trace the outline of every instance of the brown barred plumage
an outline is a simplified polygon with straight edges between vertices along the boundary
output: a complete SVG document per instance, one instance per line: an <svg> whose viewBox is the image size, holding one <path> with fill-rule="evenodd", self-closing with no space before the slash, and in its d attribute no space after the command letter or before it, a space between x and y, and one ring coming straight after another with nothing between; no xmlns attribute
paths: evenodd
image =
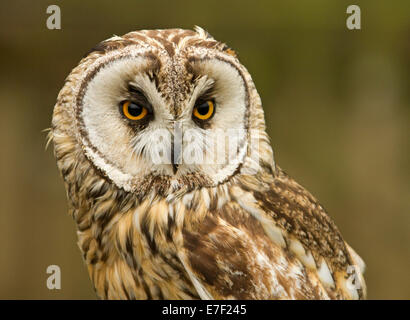
<svg viewBox="0 0 410 320"><path fill-rule="evenodd" d="M362 272L364 265L359 256L346 244L337 228L316 199L275 165L265 126L262 106L251 77L230 48L214 39L198 27L195 31L175 29L131 32L121 37L116 36L101 43L92 50L69 75L57 99L50 136L54 144L57 163L65 182L70 211L78 229L79 244L98 298L106 299L351 299L364 298L366 293ZM181 161L176 174L171 164L157 165L147 161L147 149L157 148L149 133L153 124L167 131L177 121L182 121L198 134L228 126L246 130L238 137L239 147L246 151L234 164L189 165ZM119 116L117 102L129 97L129 85L143 92L152 105L153 120L145 126L130 124ZM197 91L209 92L210 88L218 108L212 120L199 130L191 121L192 105L201 94ZM251 157L250 130L258 132L258 162Z"/></svg>

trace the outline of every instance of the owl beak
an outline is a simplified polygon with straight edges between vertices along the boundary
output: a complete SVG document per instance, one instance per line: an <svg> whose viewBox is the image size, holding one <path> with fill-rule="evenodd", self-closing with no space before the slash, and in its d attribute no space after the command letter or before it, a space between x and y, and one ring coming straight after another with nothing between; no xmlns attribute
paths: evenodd
<svg viewBox="0 0 410 320"><path fill-rule="evenodd" d="M174 143L174 139L172 139L171 146L171 165L172 163L173 174L175 175L178 169L180 162L180 147Z"/></svg>
<svg viewBox="0 0 410 320"><path fill-rule="evenodd" d="M181 164L182 146L182 126L181 122L177 121L173 123L173 127L174 131L172 135L171 146L171 159L172 167L174 175L177 173L179 165Z"/></svg>

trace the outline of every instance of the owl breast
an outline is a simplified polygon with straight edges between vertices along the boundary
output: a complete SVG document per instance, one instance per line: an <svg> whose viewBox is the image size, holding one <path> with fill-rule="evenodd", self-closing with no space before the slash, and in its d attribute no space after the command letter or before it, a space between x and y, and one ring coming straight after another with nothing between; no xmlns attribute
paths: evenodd
<svg viewBox="0 0 410 320"><path fill-rule="evenodd" d="M171 200L154 194L151 199L136 204L135 199L126 199L122 194L100 187L105 193L92 209L85 209L85 216L75 212L81 226L83 220L94 221L89 228L79 232L79 242L98 296L107 299L308 299L353 298L362 294L362 289L356 290L349 286L344 266L351 258L347 252L342 253L344 258L322 252L306 246L303 237L263 217L262 207L255 199L252 193L236 186L225 186L217 188L195 191ZM113 195L124 201L131 201L126 210L103 213L104 208L112 208ZM334 230L333 238L338 238L338 231ZM101 214L106 219L99 223ZM331 244L335 249L338 244Z"/></svg>

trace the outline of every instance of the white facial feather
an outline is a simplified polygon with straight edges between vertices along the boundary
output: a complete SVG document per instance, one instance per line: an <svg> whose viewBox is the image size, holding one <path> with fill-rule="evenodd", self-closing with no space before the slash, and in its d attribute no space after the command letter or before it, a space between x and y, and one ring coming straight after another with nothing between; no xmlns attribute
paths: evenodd
<svg viewBox="0 0 410 320"><path fill-rule="evenodd" d="M247 96L245 84L238 70L229 63L215 58L194 61L193 66L200 75L186 101L180 102L181 113L176 120L170 111L174 106L169 104L171 100L165 101L155 84L144 72L150 60L138 53L126 56L119 53L117 59L110 57L110 63L107 57L103 63L97 60L95 68L96 72L86 85L82 102L81 121L87 134L82 140L88 157L115 183L126 190L133 190L147 174L172 176L176 179L185 175L198 173L206 177L216 185L231 176L245 157L248 144L246 127L247 115ZM152 106L154 116L152 121L143 129L138 132L131 130L119 110L120 102L128 98L126 94L129 84L143 93ZM201 128L192 120L192 112L198 98L211 89L215 103L215 113L208 128ZM179 169L177 173L173 172L171 164L171 142L175 134L175 126L178 121L181 131L181 152L178 156ZM98 63L104 65L99 70Z"/></svg>
<svg viewBox="0 0 410 320"><path fill-rule="evenodd" d="M87 133L87 139L83 136L82 141L86 149L87 156L89 156L99 168L105 172L118 186L131 191L133 177L141 173L144 167L145 163L136 157L134 155L131 142L132 134L131 129L124 124L124 120L119 111L119 105L121 101L125 99L124 93L127 88L127 81L134 80L138 70L146 65L147 61L144 57L133 56L127 58L117 59L107 64L99 70L87 85L82 102L81 118L84 131ZM138 79L141 86L149 87L145 78L141 77Z"/></svg>

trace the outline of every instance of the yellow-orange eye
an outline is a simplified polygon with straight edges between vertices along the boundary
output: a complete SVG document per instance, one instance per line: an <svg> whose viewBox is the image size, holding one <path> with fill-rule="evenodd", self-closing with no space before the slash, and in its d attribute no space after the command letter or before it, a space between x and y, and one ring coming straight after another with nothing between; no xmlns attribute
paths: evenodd
<svg viewBox="0 0 410 320"><path fill-rule="evenodd" d="M140 120L141 120L147 116L148 112L147 108L144 107L131 101L126 101L122 103L122 112L127 119L135 121Z"/></svg>
<svg viewBox="0 0 410 320"><path fill-rule="evenodd" d="M203 120L207 120L211 118L214 113L214 109L215 110L213 101L209 100L205 102L202 102L196 106L194 107L193 114L197 119Z"/></svg>

